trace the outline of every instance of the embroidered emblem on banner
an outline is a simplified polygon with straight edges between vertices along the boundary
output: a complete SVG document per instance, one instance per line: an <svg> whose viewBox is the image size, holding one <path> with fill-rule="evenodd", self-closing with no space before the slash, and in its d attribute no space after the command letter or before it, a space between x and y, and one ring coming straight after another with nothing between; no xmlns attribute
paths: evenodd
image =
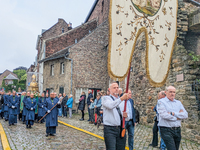
<svg viewBox="0 0 200 150"><path fill-rule="evenodd" d="M111 78L115 79L122 80L127 76L131 61L134 51L137 39L142 32L145 32L146 46L146 68L147 76L150 82L154 86L162 86L165 82L168 75L171 59L172 54L177 35L176 31L177 29L177 18L178 0L114 0L110 0L109 25L110 32L109 39L108 69L109 74Z"/></svg>

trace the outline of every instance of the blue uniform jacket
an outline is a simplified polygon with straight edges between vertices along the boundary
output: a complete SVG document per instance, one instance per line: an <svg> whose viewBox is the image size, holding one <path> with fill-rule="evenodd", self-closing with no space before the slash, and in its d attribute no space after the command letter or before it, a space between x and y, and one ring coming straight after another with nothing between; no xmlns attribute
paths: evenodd
<svg viewBox="0 0 200 150"><path fill-rule="evenodd" d="M45 104L46 98L44 97L40 97L38 101L38 116L44 116L46 111L45 108ZM42 107L43 105L43 109Z"/></svg>
<svg viewBox="0 0 200 150"><path fill-rule="evenodd" d="M7 111L8 113L9 107L9 99L10 95L4 95L4 111Z"/></svg>
<svg viewBox="0 0 200 150"><path fill-rule="evenodd" d="M26 104L27 100L27 98L30 98L26 96L25 96L23 100L23 104L24 104L23 108L23 112L22 115L26 116L27 112Z"/></svg>
<svg viewBox="0 0 200 150"><path fill-rule="evenodd" d="M46 127L53 127L58 126L58 108L62 107L60 106L62 105L58 105L52 110L51 111L46 117ZM50 110L53 106L57 104L59 100L58 98L53 98L55 99L48 98L47 100L46 98L45 109L46 111Z"/></svg>
<svg viewBox="0 0 200 150"><path fill-rule="evenodd" d="M8 100L9 107L8 105L9 109L9 114L16 115L18 114L18 107L19 101L19 97L16 95L14 99L13 98L12 94L10 97L9 95L9 102ZM12 108L12 106L15 106L15 108Z"/></svg>
<svg viewBox="0 0 200 150"><path fill-rule="evenodd" d="M35 120L35 115L36 103L36 99L35 98L31 99L30 97L26 99L26 110L27 108L26 120ZM30 109L33 108L33 110Z"/></svg>

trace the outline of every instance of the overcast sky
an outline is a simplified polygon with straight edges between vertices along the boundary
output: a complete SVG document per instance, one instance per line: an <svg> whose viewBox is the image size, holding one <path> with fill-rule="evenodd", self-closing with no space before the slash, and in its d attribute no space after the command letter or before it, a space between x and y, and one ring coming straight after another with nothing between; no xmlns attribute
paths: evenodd
<svg viewBox="0 0 200 150"><path fill-rule="evenodd" d="M31 64L33 64L35 60L37 54L36 45L37 36L40 34L42 29L48 29L58 22L58 18L63 18L67 23L71 22L73 28L79 25L84 22L95 0L0 0L0 63L0 74L7 69L11 71L19 66L23 66L29 68Z"/></svg>

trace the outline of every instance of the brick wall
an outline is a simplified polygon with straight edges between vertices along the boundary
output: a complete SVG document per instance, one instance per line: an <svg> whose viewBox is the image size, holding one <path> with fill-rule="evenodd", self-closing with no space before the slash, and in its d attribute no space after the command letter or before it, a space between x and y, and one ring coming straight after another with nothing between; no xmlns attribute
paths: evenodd
<svg viewBox="0 0 200 150"><path fill-rule="evenodd" d="M104 22L104 21L108 19L109 10L110 0L99 0L96 6L88 20L89 21L93 20L94 19L98 19L98 23L99 25Z"/></svg>
<svg viewBox="0 0 200 150"><path fill-rule="evenodd" d="M77 42L81 39L86 35L89 34L89 31L93 31L97 26L97 22L98 21L95 20L91 21L78 27L73 29L68 32L61 35L52 39L47 40L46 43L46 57L50 56L50 55L67 47L74 44L75 43L75 39L77 39Z"/></svg>

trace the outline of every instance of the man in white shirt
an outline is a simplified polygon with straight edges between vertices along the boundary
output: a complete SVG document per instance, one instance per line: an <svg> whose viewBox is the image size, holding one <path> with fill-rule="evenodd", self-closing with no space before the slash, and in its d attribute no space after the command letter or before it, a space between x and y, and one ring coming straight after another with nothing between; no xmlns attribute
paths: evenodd
<svg viewBox="0 0 200 150"><path fill-rule="evenodd" d="M186 119L188 118L188 114L181 102L175 99L176 91L175 87L171 86L170 86L166 88L166 97L159 100L158 101L157 108L159 116L159 121L158 125L160 128L160 132L161 136L165 143L168 150L178 150L179 148L180 143L181 139L181 128L180 130L181 124L181 120Z"/></svg>
<svg viewBox="0 0 200 150"><path fill-rule="evenodd" d="M125 150L126 139L126 135L124 138L121 138L121 119L120 115L124 117L127 121L129 120L128 113L128 108L126 112L124 112L124 99L125 101L128 97L128 94L126 93L121 97L119 99L118 93L119 95L119 87L117 83L111 83L109 87L110 95L108 96L104 96L102 99L103 112L104 133L104 136L106 147L107 150Z"/></svg>

